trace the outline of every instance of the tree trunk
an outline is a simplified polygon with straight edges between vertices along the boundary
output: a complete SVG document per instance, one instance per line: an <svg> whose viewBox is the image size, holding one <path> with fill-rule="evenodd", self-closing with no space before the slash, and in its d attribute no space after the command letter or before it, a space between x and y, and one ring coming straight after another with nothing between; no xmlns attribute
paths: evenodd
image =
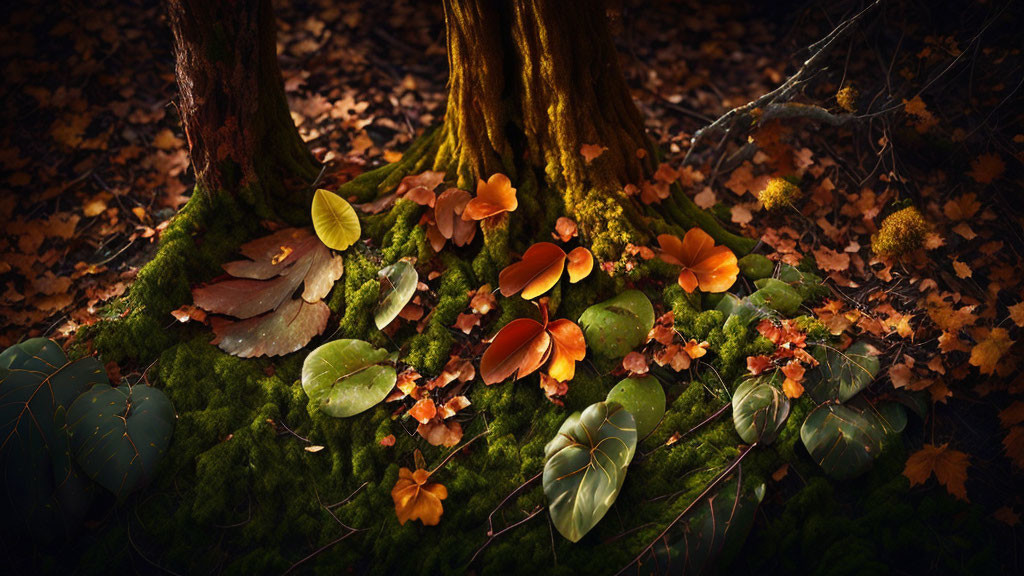
<svg viewBox="0 0 1024 576"><path fill-rule="evenodd" d="M179 110L185 131L197 180L197 194L231 194L262 218L272 217L287 205L298 203L299 198L289 198L288 194L304 188L316 177L318 167L299 135L290 117L277 58L275 21L270 0L169 0L169 15L174 38L177 63L176 72L180 93Z"/></svg>

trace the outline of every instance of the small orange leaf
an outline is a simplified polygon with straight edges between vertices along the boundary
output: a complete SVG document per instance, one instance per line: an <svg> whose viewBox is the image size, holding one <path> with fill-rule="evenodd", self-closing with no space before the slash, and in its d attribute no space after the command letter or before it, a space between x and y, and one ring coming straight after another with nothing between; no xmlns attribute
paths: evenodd
<svg viewBox="0 0 1024 576"><path fill-rule="evenodd" d="M481 220L505 212L515 211L518 205L516 197L516 189L511 186L511 182L508 177L497 172L491 176L486 183L482 180L478 181L476 197L469 201L462 214L462 220Z"/></svg>
<svg viewBox="0 0 1024 576"><path fill-rule="evenodd" d="M427 397L420 400L409 410L408 414L418 421L421 424L425 424L435 417L437 413L437 408L434 402L431 398Z"/></svg>
<svg viewBox="0 0 1024 576"><path fill-rule="evenodd" d="M925 444L922 449L910 456L907 461L903 474L910 480L911 486L924 483L934 473L939 483L946 487L949 493L963 500L967 500L966 489L965 485L969 463L969 456L965 453L948 448L948 443L940 446Z"/></svg>
<svg viewBox="0 0 1024 576"><path fill-rule="evenodd" d="M498 383L514 375L517 380L539 369L550 355L551 338L541 323L526 317L512 321L500 330L482 356L480 363L480 373L486 385Z"/></svg>
<svg viewBox="0 0 1024 576"><path fill-rule="evenodd" d="M548 324L546 328L551 338L553 344L552 348L551 361L548 367L548 374L560 382L567 382L573 379L575 372L575 362L584 360L586 352L586 345L583 333L579 326L567 319L559 319Z"/></svg>
<svg viewBox="0 0 1024 576"><path fill-rule="evenodd" d="M444 180L445 174L444 172L428 170L420 174L407 176L402 179L396 190L396 195L401 196L416 188L424 188L429 191L433 191Z"/></svg>
<svg viewBox="0 0 1024 576"><path fill-rule="evenodd" d="M622 361L622 367L630 373L638 375L646 374L649 369L648 363L646 357L641 353L636 351L632 351L625 356Z"/></svg>
<svg viewBox="0 0 1024 576"><path fill-rule="evenodd" d="M595 144L583 144L580 149L580 153L588 164L603 154L607 149L606 147Z"/></svg>
<svg viewBox="0 0 1024 576"><path fill-rule="evenodd" d="M528 300L547 292L557 283L563 271L566 255L562 249L553 243L543 242L533 245L525 252L521 261L510 265L501 271L499 275L499 287L502 295L508 297L522 291L522 297Z"/></svg>
<svg viewBox="0 0 1024 576"><path fill-rule="evenodd" d="M399 470L399 478L391 492L398 520L402 526L409 520L419 520L426 526L433 526L438 524L443 513L443 507L441 501L447 498L447 490L445 486L439 483L427 483L430 473L423 469L418 469L414 472L404 467Z"/></svg>
<svg viewBox="0 0 1024 576"><path fill-rule="evenodd" d="M699 343L694 339L690 339L684 346L684 349L687 355L692 359L698 359L706 355L709 344L707 341Z"/></svg>
<svg viewBox="0 0 1024 576"><path fill-rule="evenodd" d="M593 268L594 260L592 255L588 249L582 246L576 248L569 252L567 268L570 282L575 283L589 276Z"/></svg>
<svg viewBox="0 0 1024 576"><path fill-rule="evenodd" d="M749 373L755 376L759 375L772 366L772 361L770 357L763 355L759 355L757 356L751 356L747 357L747 368Z"/></svg>
<svg viewBox="0 0 1024 576"><path fill-rule="evenodd" d="M714 246L714 240L703 230L695 227L690 229L681 241L677 236L663 234L658 236L662 261L683 267L677 281L683 289L691 293L697 288L707 292L723 292L734 284L739 273L736 256L727 246Z"/></svg>
<svg viewBox="0 0 1024 576"><path fill-rule="evenodd" d="M559 217L556 222L555 227L555 231L552 235L555 239L563 242L567 242L578 234L578 227L575 221L566 217Z"/></svg>

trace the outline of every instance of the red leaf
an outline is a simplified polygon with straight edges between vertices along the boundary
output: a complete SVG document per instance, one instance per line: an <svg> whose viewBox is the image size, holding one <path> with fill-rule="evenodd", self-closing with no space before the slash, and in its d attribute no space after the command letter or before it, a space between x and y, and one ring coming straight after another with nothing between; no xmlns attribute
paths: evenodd
<svg viewBox="0 0 1024 576"><path fill-rule="evenodd" d="M523 256L522 260L510 265L501 271L499 275L499 285L502 295L508 297L522 291L522 297L528 300L547 292L557 283L563 271L566 255L562 249L553 243L541 242L530 247Z"/></svg>
<svg viewBox="0 0 1024 576"><path fill-rule="evenodd" d="M501 329L483 355L480 362L480 373L486 385L501 382L513 375L519 379L537 370L549 357L551 345L551 338L542 324L532 319L523 318L514 320Z"/></svg>

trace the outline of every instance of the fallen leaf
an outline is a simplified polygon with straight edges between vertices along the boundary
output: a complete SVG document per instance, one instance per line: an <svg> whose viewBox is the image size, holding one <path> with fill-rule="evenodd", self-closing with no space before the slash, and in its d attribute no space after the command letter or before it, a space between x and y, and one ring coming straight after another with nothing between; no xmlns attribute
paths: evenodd
<svg viewBox="0 0 1024 576"><path fill-rule="evenodd" d="M991 374L995 371L1000 360L1009 350L1015 342L1009 339L1009 334L1006 329L997 327L992 329L985 338L980 341L972 348L969 363L973 366L978 367L981 374Z"/></svg>
<svg viewBox="0 0 1024 576"><path fill-rule="evenodd" d="M563 271L566 255L562 249L553 243L541 242L530 247L523 255L521 260L506 267L499 273L499 287L503 296L509 297L522 291L522 298L529 300L550 290L558 281Z"/></svg>
<svg viewBox="0 0 1024 576"><path fill-rule="evenodd" d="M583 144L580 149L580 153L588 164L603 154L607 149L606 147L594 144Z"/></svg>
<svg viewBox="0 0 1024 576"><path fill-rule="evenodd" d="M910 480L911 486L922 484L930 478L933 473L940 484L946 487L949 493L963 500L967 500L966 488L967 470L969 463L969 456L965 453L948 448L948 443L940 446L925 444L922 449L910 456L907 461L903 474Z"/></svg>
<svg viewBox="0 0 1024 576"><path fill-rule="evenodd" d="M570 283L575 283L587 277L592 271L594 263L594 259L591 253L587 248L581 246L570 251L567 257L568 261L566 268L569 276Z"/></svg>
<svg viewBox="0 0 1024 576"><path fill-rule="evenodd" d="M462 220L482 220L502 213L515 211L518 205L516 197L516 189L512 187L509 178L503 174L495 173L485 182L479 179L475 197L468 202L462 214Z"/></svg>
<svg viewBox="0 0 1024 576"><path fill-rule="evenodd" d="M439 483L428 483L430 473L423 469L418 469L414 472L407 468L402 467L399 472L399 478L391 492L397 517L401 526L410 520L420 520L424 526L433 526L438 524L443 513L443 506L441 501L447 498L447 490L445 486Z"/></svg>
<svg viewBox="0 0 1024 576"><path fill-rule="evenodd" d="M715 246L712 238L700 228L694 227L687 232L682 240L673 235L663 234L658 236L658 241L662 251L660 256L664 262L682 267L678 280L679 285L690 294L697 288L709 292L724 292L734 284L739 274L736 255L727 246Z"/></svg>
<svg viewBox="0 0 1024 576"><path fill-rule="evenodd" d="M987 153L979 156L971 162L971 170L967 173L975 182L986 184L992 182L1001 176L1005 170L1005 164L999 155L992 153Z"/></svg>

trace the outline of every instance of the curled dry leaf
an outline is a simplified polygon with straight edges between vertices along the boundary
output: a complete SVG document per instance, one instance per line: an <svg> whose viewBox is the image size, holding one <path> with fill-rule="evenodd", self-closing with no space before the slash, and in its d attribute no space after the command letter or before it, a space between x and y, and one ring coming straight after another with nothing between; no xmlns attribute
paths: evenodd
<svg viewBox="0 0 1024 576"><path fill-rule="evenodd" d="M429 483L430 472L419 468L415 472L403 467L399 472L399 478L391 492L397 517L401 526L410 520L419 520L426 526L433 526L438 524L443 513L443 506L441 501L447 498L447 490L445 486L439 483Z"/></svg>
<svg viewBox="0 0 1024 576"><path fill-rule="evenodd" d="M443 238L452 240L455 246L462 247L473 241L477 228L476 221L464 220L462 216L471 199L471 195L466 191L455 188L450 188L441 193L437 198L434 208L434 218L437 229Z"/></svg>
<svg viewBox="0 0 1024 576"><path fill-rule="evenodd" d="M571 283L575 283L589 276L593 269L594 260L590 251L586 248L581 246L574 249L567 256L568 260L567 269Z"/></svg>
<svg viewBox="0 0 1024 576"><path fill-rule="evenodd" d="M648 373L648 363L646 357L642 353L635 351L628 353L622 360L622 367L627 371L633 374L641 375Z"/></svg>
<svg viewBox="0 0 1024 576"><path fill-rule="evenodd" d="M520 261L512 264L502 270L499 275L499 285L502 295L509 297L521 291L523 298L529 300L550 290L558 281L562 273L566 258L566 253L557 245L547 242L540 242L530 247L524 254Z"/></svg>
<svg viewBox="0 0 1024 576"><path fill-rule="evenodd" d="M427 397L420 400L409 410L408 414L415 419L421 424L426 424L436 416L437 412L437 408L434 402L431 398Z"/></svg>
<svg viewBox="0 0 1024 576"><path fill-rule="evenodd" d="M396 189L396 195L402 196L417 188L422 188L428 191L432 191L443 182L445 176L444 172L428 170L416 175L407 176L401 181Z"/></svg>
<svg viewBox="0 0 1024 576"><path fill-rule="evenodd" d="M447 421L440 418L436 418L426 424L420 424L417 428L417 433L433 446L440 446L451 447L457 445L461 440L463 436L463 431L459 422L455 421Z"/></svg>
<svg viewBox="0 0 1024 576"><path fill-rule="evenodd" d="M658 236L658 241L662 251L661 255L662 261L682 267L678 280L679 285L690 294L697 288L707 292L724 292L735 283L739 270L735 254L727 246L715 246L713 238L701 229L696 227L690 229L681 241L677 236L663 234Z"/></svg>
<svg viewBox="0 0 1024 576"><path fill-rule="evenodd" d="M502 213L515 211L518 205L516 197L516 189L512 187L509 178L503 174L497 173L491 176L486 183L482 180L478 181L476 197L469 201L462 214L462 220L482 220Z"/></svg>
<svg viewBox="0 0 1024 576"><path fill-rule="evenodd" d="M578 235L578 228L575 221L565 216L557 218L555 226L555 232L552 234L553 238L562 242L567 242Z"/></svg>

